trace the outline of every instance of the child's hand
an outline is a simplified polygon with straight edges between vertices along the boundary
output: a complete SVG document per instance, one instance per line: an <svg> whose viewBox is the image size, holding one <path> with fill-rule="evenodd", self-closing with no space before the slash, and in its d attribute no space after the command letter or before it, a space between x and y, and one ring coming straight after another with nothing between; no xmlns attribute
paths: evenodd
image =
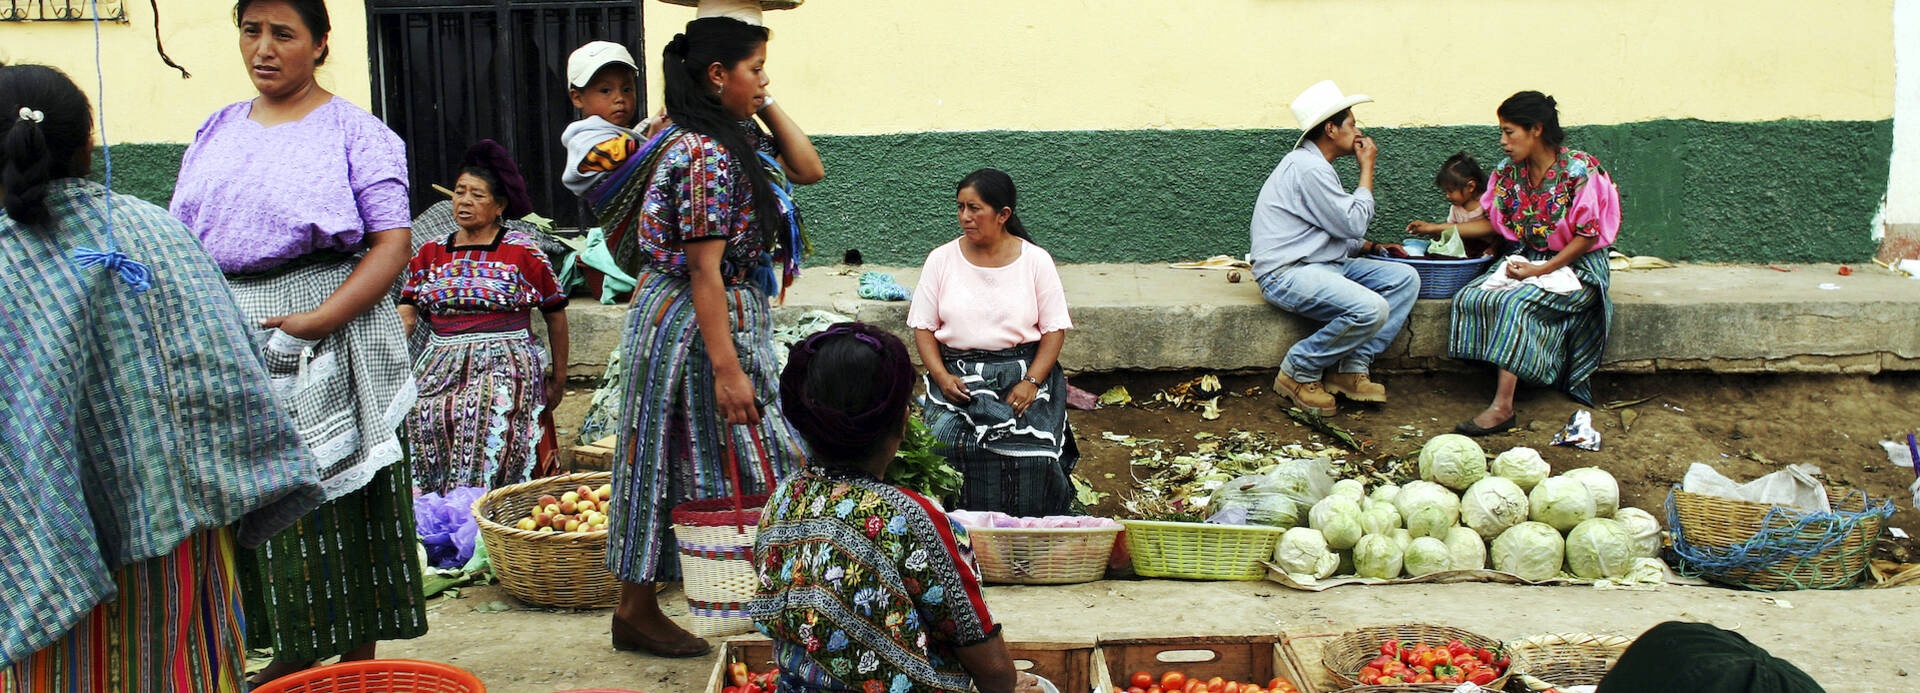
<svg viewBox="0 0 1920 693"><path fill-rule="evenodd" d="M1406 228L1407 233L1419 235L1438 235L1444 230L1445 226L1438 224L1423 221L1415 220L1409 222Z"/></svg>

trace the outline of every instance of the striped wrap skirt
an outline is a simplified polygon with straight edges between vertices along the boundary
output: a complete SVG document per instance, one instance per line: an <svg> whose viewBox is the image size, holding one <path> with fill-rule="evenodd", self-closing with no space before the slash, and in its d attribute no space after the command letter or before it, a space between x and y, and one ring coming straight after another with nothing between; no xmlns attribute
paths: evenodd
<svg viewBox="0 0 1920 693"><path fill-rule="evenodd" d="M405 424L415 483L422 492L445 493L459 487L497 487L526 481L533 469L542 432L538 418L545 407L546 352L526 329L432 335L414 365L420 391L419 402Z"/></svg>
<svg viewBox="0 0 1920 693"><path fill-rule="evenodd" d="M7 693L71 692L100 693L236 693L243 690L246 654L242 639L235 566L235 543L228 528L193 534L170 554L126 566L113 573L116 597L95 607L65 637L0 671L0 691Z"/></svg>
<svg viewBox="0 0 1920 693"><path fill-rule="evenodd" d="M1488 291L1480 288L1503 264L1496 262L1488 273L1472 281L1456 295L1452 304L1449 357L1486 362L1516 374L1524 384L1556 387L1580 402L1592 405L1590 379L1599 366L1607 341L1613 306L1608 297L1610 275L1605 248L1585 254L1569 265L1581 281L1581 288L1570 294L1551 293L1529 284L1502 291ZM1526 259L1537 261L1550 259L1554 252L1526 249Z"/></svg>
<svg viewBox="0 0 1920 693"><path fill-rule="evenodd" d="M612 484L615 501L610 511L608 566L622 581L637 583L679 579L677 545L671 533L670 513L675 505L692 500L770 493L776 484L800 468L805 458L799 440L781 413L771 311L766 294L749 286L727 286L728 323L739 360L762 404L760 425L728 426L715 401L713 368L697 325L690 286L685 278L650 271L641 273L630 305L629 324L621 351L626 369L622 390Z"/></svg>

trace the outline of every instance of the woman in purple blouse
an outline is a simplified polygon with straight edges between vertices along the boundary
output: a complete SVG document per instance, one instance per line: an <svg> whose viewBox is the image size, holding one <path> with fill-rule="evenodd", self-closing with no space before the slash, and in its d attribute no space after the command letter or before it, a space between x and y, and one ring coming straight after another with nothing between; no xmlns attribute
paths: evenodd
<svg viewBox="0 0 1920 693"><path fill-rule="evenodd" d="M294 527L239 557L249 647L273 649L274 663L255 678L261 683L332 657L372 659L377 640L418 637L427 630L415 553L409 467L397 431L417 397L402 325L388 291L410 258L408 187L404 147L397 135L372 115L320 87L313 73L325 61L330 23L323 0L238 0L239 50L258 95L218 110L202 126L184 156L170 211L196 233L227 277L244 312L259 325L268 372L316 462L328 501Z"/></svg>

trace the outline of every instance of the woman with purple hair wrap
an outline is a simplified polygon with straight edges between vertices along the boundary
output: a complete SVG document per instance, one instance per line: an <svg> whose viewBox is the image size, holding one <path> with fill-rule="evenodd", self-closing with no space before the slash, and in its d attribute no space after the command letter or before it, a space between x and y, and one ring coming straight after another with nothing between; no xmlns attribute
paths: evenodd
<svg viewBox="0 0 1920 693"><path fill-rule="evenodd" d="M763 509L753 556L761 584L749 608L759 628L773 639L782 677L780 691L1033 691L1037 678L1018 673L984 604L978 574L964 533L932 500L882 481L905 436L915 375L904 344L892 335L863 323L840 323L795 344L779 383L786 418L813 450L812 466L779 485Z"/></svg>

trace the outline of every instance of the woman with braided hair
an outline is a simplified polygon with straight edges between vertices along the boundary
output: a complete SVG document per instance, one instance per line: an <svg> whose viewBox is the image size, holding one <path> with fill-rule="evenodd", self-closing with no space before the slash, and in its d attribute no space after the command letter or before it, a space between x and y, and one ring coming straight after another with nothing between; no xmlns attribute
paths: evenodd
<svg viewBox="0 0 1920 693"><path fill-rule="evenodd" d="M916 377L903 342L882 330L862 323L841 323L795 344L779 384L785 415L815 453L809 468L781 484L763 509L753 557L761 583L749 608L759 628L774 640L783 691L977 691L988 693L1037 691L1038 678L1017 672L985 604L966 535L931 499L882 481L904 438Z"/></svg>

